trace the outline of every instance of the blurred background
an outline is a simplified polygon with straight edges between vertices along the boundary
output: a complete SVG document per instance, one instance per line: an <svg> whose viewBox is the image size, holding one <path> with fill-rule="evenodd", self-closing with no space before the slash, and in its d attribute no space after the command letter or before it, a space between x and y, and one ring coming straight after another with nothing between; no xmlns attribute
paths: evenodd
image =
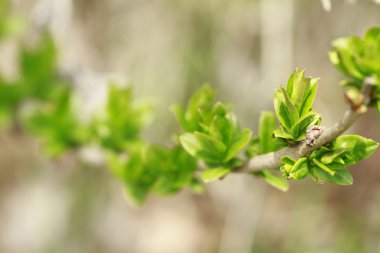
<svg viewBox="0 0 380 253"><path fill-rule="evenodd" d="M290 74L296 68L305 69L308 75L321 78L315 108L323 115L324 125L328 126L340 118L346 107L338 82L342 77L329 62L327 55L332 40L340 36L362 35L370 26L380 25L380 5L368 0L307 1L303 0L47 0L12 0L10 12L26 20L30 36L25 40L31 40L40 27L48 27L58 45L60 71L73 80L77 94L85 102L78 113L84 119L103 103L109 79L131 84L137 97L151 97L156 103L156 113L151 127L144 132L146 139L156 143L168 144L171 134L179 130L168 108L175 102L184 103L196 88L207 82L217 90L219 99L233 104L242 126L256 130L259 112L263 110L273 110L272 99L274 89L287 81ZM2 131L0 137L0 252L11 253L67 253L101 252L116 253L260 253L287 252L291 253L380 252L380 176L379 153L351 168L355 181L353 186L318 185L309 179L292 183L288 193L283 193L266 185L263 181L246 175L231 175L221 181L209 184L204 195L196 195L186 190L171 197L151 196L141 208L132 207L123 196L122 186L105 167L97 164L97 156L90 152L70 153L52 161L43 154L38 140L17 131ZM0 41L0 68L2 73L10 78L15 74L14 61L17 50L13 38ZM380 131L380 118L372 111L361 118L351 131L379 141Z"/></svg>

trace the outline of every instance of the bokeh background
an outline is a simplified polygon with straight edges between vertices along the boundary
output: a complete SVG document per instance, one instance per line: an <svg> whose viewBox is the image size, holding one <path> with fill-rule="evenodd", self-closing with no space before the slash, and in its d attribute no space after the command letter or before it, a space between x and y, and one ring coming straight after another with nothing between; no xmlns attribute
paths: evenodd
<svg viewBox="0 0 380 253"><path fill-rule="evenodd" d="M60 48L60 70L74 81L77 93L85 102L77 114L86 117L104 102L106 88L110 80L132 84L137 97L150 97L156 103L156 112L152 125L144 133L145 138L153 142L166 144L178 127L168 108L175 102L185 102L196 88L205 83L212 85L218 92L219 99L233 104L242 126L256 130L259 112L263 110L272 110L273 91L279 84L284 83L295 68L305 69L308 75L321 77L315 109L323 115L324 125L330 125L340 117L346 108L338 82L342 77L329 62L327 55L332 40L340 36L361 35L371 26L380 25L380 5L368 0L347 1L261 0L13 0L11 11L26 20L31 28L48 27ZM53 161L43 154L38 140L19 131L4 131L0 135L0 252L11 253L82 253L86 252L129 253L259 253L285 252L294 253L380 252L380 152L351 168L355 181L353 186L318 185L309 179L292 183L288 194L277 191L256 178L245 175L231 175L221 181L209 184L204 195L196 195L186 190L172 197L150 196L145 204L138 208L131 206L123 196L121 183L116 180L93 152L69 153ZM380 141L380 118L371 110L350 131ZM14 60L17 50L11 38L0 41L0 70L5 75L14 76Z"/></svg>

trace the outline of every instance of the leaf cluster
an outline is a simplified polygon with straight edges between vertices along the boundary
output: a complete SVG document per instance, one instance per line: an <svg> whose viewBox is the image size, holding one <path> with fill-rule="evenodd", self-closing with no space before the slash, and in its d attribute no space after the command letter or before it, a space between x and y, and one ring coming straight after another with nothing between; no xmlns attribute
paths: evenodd
<svg viewBox="0 0 380 253"><path fill-rule="evenodd" d="M126 158L124 154L109 153L108 158L108 163L115 176L123 182L126 190L127 196L137 204L143 203L149 193L154 192L161 195L166 195L175 193L188 186L199 189L202 185L193 174L197 166L196 160L192 157L179 146L169 148L142 143L140 145L130 149Z"/></svg>
<svg viewBox="0 0 380 253"><path fill-rule="evenodd" d="M184 133L179 136L179 142L188 153L197 159L202 160L207 167L203 172L201 176L204 181L211 181L225 176L233 169L243 164L243 160L237 156L248 144L253 133L247 128L241 129L234 115L229 106L219 102L214 102L215 94L209 86L205 85L196 92L189 102L186 109L180 105L176 105L173 110Z"/></svg>
<svg viewBox="0 0 380 253"><path fill-rule="evenodd" d="M19 57L19 77L15 80L9 81L4 78L0 78L0 124L4 127L11 125L15 115L18 115L23 104L28 101L31 101L39 103L46 102L53 102L57 96L62 96L59 94L67 92L68 87L63 79L58 77L57 70L57 51L52 38L49 34L45 33L33 48L29 48L23 45Z"/></svg>
<svg viewBox="0 0 380 253"><path fill-rule="evenodd" d="M162 195L174 194L187 186L197 191L201 189L202 185L194 175L197 165L196 160L191 156L179 145L170 148L145 142L141 137L141 130L148 125L150 121L152 112L152 104L145 100L135 100L133 96L131 87L118 87L115 83L109 87L107 104L104 111L97 115L91 125L91 139L107 153L107 160L108 166L116 177L122 181L128 197L136 204L142 204L150 192Z"/></svg>
<svg viewBox="0 0 380 253"><path fill-rule="evenodd" d="M152 104L145 100L137 100L133 98L132 89L130 86L124 87L119 87L115 84L111 84L108 91L108 97L105 109L96 116L91 124L91 131L94 138L99 144L99 145L117 152L122 152L126 150L128 146L140 140L141 130L148 125L152 117Z"/></svg>
<svg viewBox="0 0 380 253"><path fill-rule="evenodd" d="M353 36L334 40L332 44L335 49L329 53L330 60L336 67L347 79L347 80L342 81L342 85L348 89L347 96L354 107L357 106L357 111L365 111L366 109L363 105L362 97L360 95L360 91L364 83L368 80L375 85L375 91L373 95L372 105L376 105L378 111L380 112L380 27L374 27L367 31L363 38Z"/></svg>
<svg viewBox="0 0 380 253"><path fill-rule="evenodd" d="M310 156L301 158L296 161L286 156L282 158L283 167L280 168L285 178L299 180L304 178L309 175L316 181L320 183L326 182L343 185L352 185L353 179L350 173L347 169L348 166L355 164L364 159L372 155L377 149L379 145L377 142L357 135L344 135L339 137L334 141L313 152Z"/></svg>
<svg viewBox="0 0 380 253"><path fill-rule="evenodd" d="M321 116L319 114L315 113L312 107L317 91L318 78L304 77L304 71L296 70L290 77L287 83L286 89L281 87L275 91L274 100L274 106L277 117L280 123L280 127L273 132L274 136L285 141L290 144L294 144L303 140L306 138L306 130L311 126L320 124L321 120Z"/></svg>
<svg viewBox="0 0 380 253"><path fill-rule="evenodd" d="M42 139L44 145L43 146L46 153L52 156L57 156L70 149L78 148L85 144L89 139L88 129L78 120L76 111L74 111L73 98L68 89L63 92L57 93L53 102L47 102L40 105L36 108L24 120L24 125L28 131L38 136Z"/></svg>

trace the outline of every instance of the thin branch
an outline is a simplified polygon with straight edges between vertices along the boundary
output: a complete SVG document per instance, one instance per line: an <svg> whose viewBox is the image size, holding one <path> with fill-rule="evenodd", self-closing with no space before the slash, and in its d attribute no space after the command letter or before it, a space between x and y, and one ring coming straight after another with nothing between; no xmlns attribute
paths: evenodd
<svg viewBox="0 0 380 253"><path fill-rule="evenodd" d="M363 84L363 87L361 91L362 97L360 104L351 105L350 107L339 121L333 125L323 130L318 130L322 131L320 135L311 141L308 139L293 147L287 147L277 151L257 156L249 160L245 165L235 169L234 172L250 173L259 171L265 169L275 169L281 166L282 164L280 160L283 156L287 156L296 160L302 157L305 157L309 155L314 151L334 140L346 131L362 114L366 112L366 108L371 101L371 97L374 87L372 78L366 78ZM363 105L365 109L363 111Z"/></svg>

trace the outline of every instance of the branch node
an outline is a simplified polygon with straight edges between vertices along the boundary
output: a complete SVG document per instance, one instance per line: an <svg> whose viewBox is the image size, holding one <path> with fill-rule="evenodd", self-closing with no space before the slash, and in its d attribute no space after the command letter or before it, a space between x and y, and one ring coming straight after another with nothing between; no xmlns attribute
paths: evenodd
<svg viewBox="0 0 380 253"><path fill-rule="evenodd" d="M316 125L311 127L307 130L306 141L306 145L312 147L314 146L315 142L321 135L325 129L325 127L323 126L318 126Z"/></svg>

